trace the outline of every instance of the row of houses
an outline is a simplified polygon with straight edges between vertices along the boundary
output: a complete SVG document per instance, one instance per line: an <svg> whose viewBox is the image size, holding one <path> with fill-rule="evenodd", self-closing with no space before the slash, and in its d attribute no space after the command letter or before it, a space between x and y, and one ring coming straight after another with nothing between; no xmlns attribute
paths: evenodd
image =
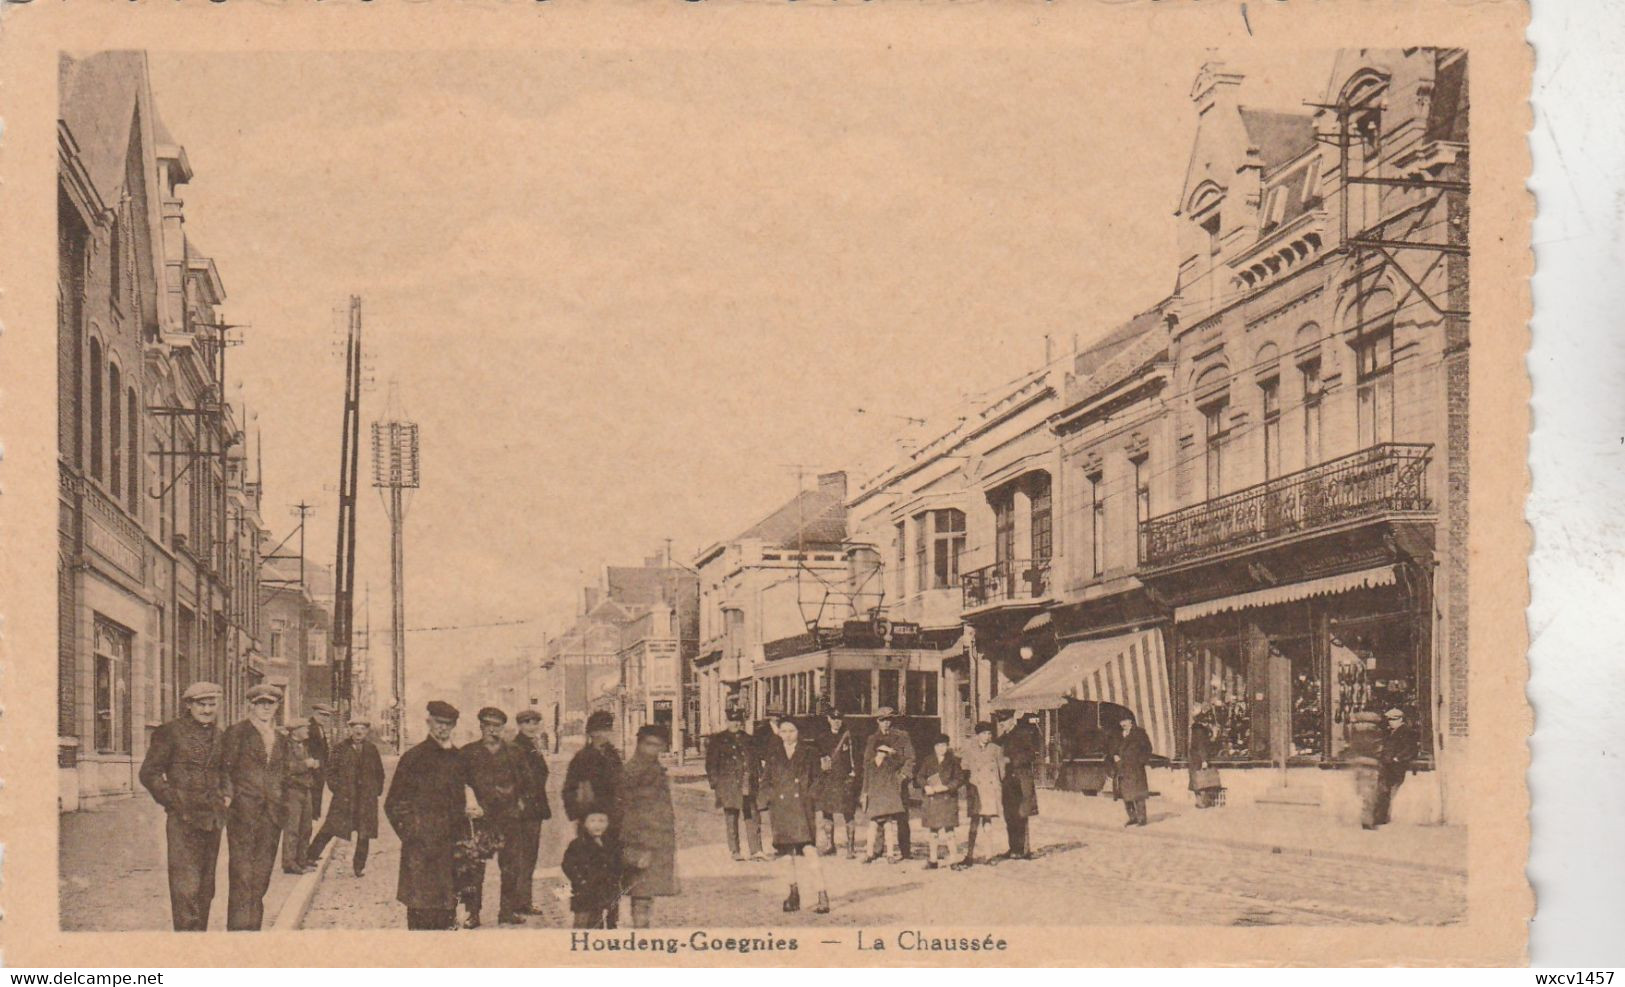
<svg viewBox="0 0 1625 987"><path fill-rule="evenodd" d="M59 539L58 754L60 807L66 811L131 794L151 731L179 713L179 695L192 681L209 680L224 686L222 717L242 715L246 690L261 681L284 686L286 714L332 696L327 626L330 601L275 560L269 523L262 515L263 478L251 446L247 410L227 398L227 358L238 337L220 314L226 290L214 261L186 228L181 189L195 177L185 150L168 131L157 110L144 53L109 52L60 60L58 140L58 363Z"/></svg>
<svg viewBox="0 0 1625 987"><path fill-rule="evenodd" d="M1190 93L1197 125L1187 174L1174 210L1181 259L1177 270L1147 274L1173 288L1142 313L1075 326L1089 342L973 399L852 490L838 472L694 562L699 591L694 737L721 730L728 708L801 717L826 700L860 720L886 705L921 728L965 738L979 719L1035 711L1046 735L1045 782L1086 791L1101 788L1104 735L1126 708L1145 726L1171 769L1183 764L1193 716L1211 720L1233 799L1351 811L1353 785L1340 768L1353 715L1400 707L1424 734L1421 781L1397 812L1418 819L1446 819L1467 747L1468 86L1465 51L1420 48L1342 52L1324 92L1305 93L1303 108L1281 111L1247 105L1245 79L1217 61L1203 67Z"/></svg>

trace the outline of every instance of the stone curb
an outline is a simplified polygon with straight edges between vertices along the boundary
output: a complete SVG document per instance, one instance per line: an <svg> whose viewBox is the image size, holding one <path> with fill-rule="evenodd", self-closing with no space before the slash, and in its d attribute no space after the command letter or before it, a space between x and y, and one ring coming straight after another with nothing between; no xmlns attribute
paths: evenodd
<svg viewBox="0 0 1625 987"><path fill-rule="evenodd" d="M308 911L320 882L325 874L339 841L333 840L325 849L315 871L301 876L278 912L272 928L277 931L299 930Z"/></svg>

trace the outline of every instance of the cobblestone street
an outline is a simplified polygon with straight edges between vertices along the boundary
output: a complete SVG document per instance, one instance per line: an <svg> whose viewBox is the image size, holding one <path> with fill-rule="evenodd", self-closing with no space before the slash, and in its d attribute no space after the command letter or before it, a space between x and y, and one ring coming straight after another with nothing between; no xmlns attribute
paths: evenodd
<svg viewBox="0 0 1625 987"><path fill-rule="evenodd" d="M792 924L804 926L869 927L921 924L944 925L1105 925L1150 924L1229 925L1446 924L1465 916L1465 877L1433 860L1384 861L1373 857L1313 856L1261 843L1252 846L1168 837L1155 830L1113 830L1114 804L1089 805L1087 816L1067 807L1063 796L1052 796L1060 811L1034 820L1036 858L961 871L924 870L923 841L917 834L914 860L895 865L823 858L834 910L828 917L802 910ZM655 923L664 927L761 927L790 924L780 908L788 878L782 863L733 862L723 843L722 821L702 785L676 784L682 895L655 901ZM386 825L362 879L351 876L347 844L339 844L304 922L306 928L400 927L405 911L394 899L399 845ZM485 932L568 927L568 887L557 869L569 824L558 818L545 825L535 901L550 911L521 927L496 927L497 868L487 865ZM556 785L565 765L557 763L553 775Z"/></svg>

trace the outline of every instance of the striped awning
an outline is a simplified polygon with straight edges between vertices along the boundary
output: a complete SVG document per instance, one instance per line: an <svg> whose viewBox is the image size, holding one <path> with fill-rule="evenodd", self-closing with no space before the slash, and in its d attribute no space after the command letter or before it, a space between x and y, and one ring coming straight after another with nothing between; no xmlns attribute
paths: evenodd
<svg viewBox="0 0 1625 987"><path fill-rule="evenodd" d="M1389 565L1299 582L1281 585L1179 607L1175 611L1175 622L1180 623L1225 612L1271 605L1338 593L1356 589L1392 585L1397 581L1395 566Z"/></svg>
<svg viewBox="0 0 1625 987"><path fill-rule="evenodd" d="M1067 699L1115 704L1130 709L1151 739L1154 752L1171 756L1174 751L1174 727L1168 673L1160 630L1151 630L1068 644L1056 656L1022 682L992 700L992 709L1021 710L1051 709L1061 706Z"/></svg>

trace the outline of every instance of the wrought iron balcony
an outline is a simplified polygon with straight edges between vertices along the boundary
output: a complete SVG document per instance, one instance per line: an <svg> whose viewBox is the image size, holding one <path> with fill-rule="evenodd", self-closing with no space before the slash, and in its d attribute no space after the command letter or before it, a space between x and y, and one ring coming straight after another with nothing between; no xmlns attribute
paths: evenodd
<svg viewBox="0 0 1625 987"><path fill-rule="evenodd" d="M1003 603L1017 603L1047 598L1050 590L1050 559L1032 560L1007 560L965 573L962 577L963 607L967 610Z"/></svg>
<svg viewBox="0 0 1625 987"><path fill-rule="evenodd" d="M1140 523L1140 562L1150 568L1184 563L1238 548L1385 513L1427 512L1433 509L1425 478L1432 445L1388 443L1369 447L1356 453L1268 481Z"/></svg>

